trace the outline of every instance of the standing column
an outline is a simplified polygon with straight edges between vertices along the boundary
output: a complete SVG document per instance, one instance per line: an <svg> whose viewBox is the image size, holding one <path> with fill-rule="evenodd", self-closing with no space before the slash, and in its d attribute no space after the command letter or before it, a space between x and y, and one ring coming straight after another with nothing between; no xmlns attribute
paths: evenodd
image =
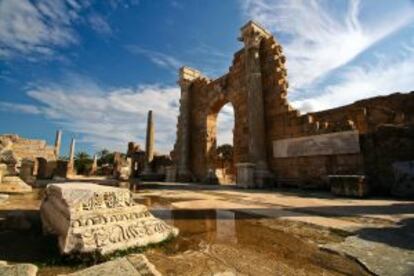
<svg viewBox="0 0 414 276"><path fill-rule="evenodd" d="M260 44L263 39L271 36L268 32L251 20L241 29L242 35L242 39L245 45L245 62L247 94L248 116L249 138L249 161L255 165L255 184L259 187L263 187L267 179L270 178L270 174L268 170L266 150L266 141L265 118L262 85L262 79L260 61Z"/></svg>
<svg viewBox="0 0 414 276"><path fill-rule="evenodd" d="M54 151L56 159L60 158L59 157L61 144L62 131L60 130L59 129L56 133L55 144Z"/></svg>
<svg viewBox="0 0 414 276"><path fill-rule="evenodd" d="M150 164L152 162L154 155L154 127L152 115L152 111L151 109L148 113L147 121L146 140L145 164L144 174L148 174L151 173L151 169Z"/></svg>
<svg viewBox="0 0 414 276"><path fill-rule="evenodd" d="M191 147L190 141L191 123L190 113L191 111L191 99L190 88L193 81L201 76L200 72L194 69L187 67L182 67L180 70L180 78L178 83L181 87L180 110L178 125L178 165L178 181L191 181L190 161Z"/></svg>
<svg viewBox="0 0 414 276"><path fill-rule="evenodd" d="M90 172L90 175L96 175L97 173L98 164L97 161L97 156L98 155L94 154L93 159L93 161Z"/></svg>
<svg viewBox="0 0 414 276"><path fill-rule="evenodd" d="M70 150L68 166L67 175L71 175L76 174L75 171L74 160L75 150L75 146L76 140L73 138L72 138L70 146Z"/></svg>

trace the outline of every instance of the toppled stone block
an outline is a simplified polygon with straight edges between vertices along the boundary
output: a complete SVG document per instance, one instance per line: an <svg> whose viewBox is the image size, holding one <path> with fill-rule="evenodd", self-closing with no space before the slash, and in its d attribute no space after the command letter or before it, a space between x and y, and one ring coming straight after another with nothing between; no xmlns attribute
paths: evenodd
<svg viewBox="0 0 414 276"><path fill-rule="evenodd" d="M125 257L99 264L77 272L66 275L69 276L94 276L111 275L134 276L140 275L153 276L162 276L156 269L153 264L151 264L145 256L141 254L133 254Z"/></svg>
<svg viewBox="0 0 414 276"><path fill-rule="evenodd" d="M26 184L20 177L16 176L4 176L2 180L2 183L0 183L0 193L27 193L32 192L32 187Z"/></svg>
<svg viewBox="0 0 414 276"><path fill-rule="evenodd" d="M394 175L394 183L391 191L394 196L403 197L410 197L410 198L414 197L414 161L408 161L404 162L394 162L392 166Z"/></svg>
<svg viewBox="0 0 414 276"><path fill-rule="evenodd" d="M0 261L0 275L5 276L35 276L37 275L38 267L32 264L15 264L11 265L7 264L8 263L4 261Z"/></svg>
<svg viewBox="0 0 414 276"><path fill-rule="evenodd" d="M365 176L361 175L329 175L328 178L329 184L331 189L331 193L335 195L345 196L358 197L363 197L367 195L369 191L368 187L368 183L366 181Z"/></svg>
<svg viewBox="0 0 414 276"><path fill-rule="evenodd" d="M178 235L178 229L169 225L152 215L144 205L135 204L128 189L97 185L90 183L62 183L48 185L40 210L44 232L57 235L61 253L66 254L96 252L103 255L119 250L123 250L132 247L140 247L161 242L165 240Z"/></svg>

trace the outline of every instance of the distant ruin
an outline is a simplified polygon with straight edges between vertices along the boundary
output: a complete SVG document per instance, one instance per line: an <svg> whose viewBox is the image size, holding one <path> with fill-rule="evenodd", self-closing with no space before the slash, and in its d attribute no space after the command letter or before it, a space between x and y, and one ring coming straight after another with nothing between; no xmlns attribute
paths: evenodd
<svg viewBox="0 0 414 276"><path fill-rule="evenodd" d="M172 155L174 159L175 168L169 174L171 179L182 181L207 181L216 170L216 126L218 113L225 104L230 103L234 106L235 125L233 140L237 182L238 186L251 188L258 187L290 186L323 188L329 185L330 176L344 176L344 181L355 189L362 189L367 183L365 175L369 181L371 190L380 193L388 193L394 189L393 162L414 160L414 137L413 133L414 113L414 93L404 94L396 94L359 101L350 105L325 111L301 115L299 111L290 106L286 98L288 90L287 71L285 67L286 58L283 54L282 47L270 33L257 23L251 21L242 27L240 41L244 42L244 48L236 52L228 73L214 80L209 79L197 70L187 67L180 68L179 84L181 88L180 111L177 127L177 138ZM414 186L409 186L406 190L414 191ZM340 186L337 191L345 193Z"/></svg>

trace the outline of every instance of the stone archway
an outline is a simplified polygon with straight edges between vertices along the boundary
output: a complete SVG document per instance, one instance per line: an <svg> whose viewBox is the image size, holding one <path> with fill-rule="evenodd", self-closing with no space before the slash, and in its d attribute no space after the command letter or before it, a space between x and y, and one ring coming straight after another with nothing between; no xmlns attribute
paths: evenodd
<svg viewBox="0 0 414 276"><path fill-rule="evenodd" d="M260 26L250 20L241 30L241 38L245 47L236 53L232 64L228 73L217 79L211 80L195 69L184 67L180 69L180 75L179 84L181 88L180 111L177 127L177 139L174 147L173 156L177 171L177 181L202 181L210 176L211 169L214 169L212 158L215 152L216 134L215 125L218 113L222 106L229 102L233 105L235 116L234 139L234 160L238 165L237 182L250 183L258 187L263 187L266 181L272 182L272 175L269 170L268 159L269 144L267 140L266 119L267 114L266 91L271 90L273 94L270 102L276 106L286 105L286 101L282 99L286 94L286 85L282 82L286 71L283 66L284 57L281 53L281 48L270 34ZM273 79L267 78L260 73L264 70L272 71ZM251 177L243 180L239 179L239 175ZM248 169L248 173L243 172Z"/></svg>

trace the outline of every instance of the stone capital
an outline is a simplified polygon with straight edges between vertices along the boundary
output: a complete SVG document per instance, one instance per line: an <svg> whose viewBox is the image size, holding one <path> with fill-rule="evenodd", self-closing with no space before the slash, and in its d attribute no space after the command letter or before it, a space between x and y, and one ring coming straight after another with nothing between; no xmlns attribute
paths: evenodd
<svg viewBox="0 0 414 276"><path fill-rule="evenodd" d="M240 40L244 42L246 48L259 47L260 43L263 38L267 38L271 37L271 33L268 32L265 28L261 26L257 23L253 21L249 21L248 23L241 28L241 35Z"/></svg>

